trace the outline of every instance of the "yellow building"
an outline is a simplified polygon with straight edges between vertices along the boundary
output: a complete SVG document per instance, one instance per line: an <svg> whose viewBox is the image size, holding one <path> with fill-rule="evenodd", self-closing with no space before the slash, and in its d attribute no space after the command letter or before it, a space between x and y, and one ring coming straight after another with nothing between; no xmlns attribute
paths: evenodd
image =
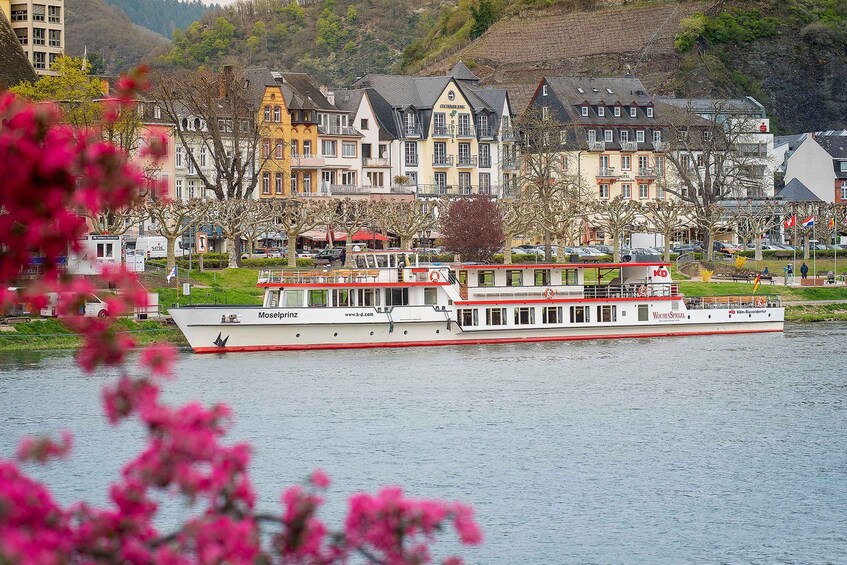
<svg viewBox="0 0 847 565"><path fill-rule="evenodd" d="M287 141L291 138L291 119L281 87L275 80L265 80L254 86L258 92L261 88L261 102L258 106L256 122L259 129L259 139L258 156L260 167L260 175L258 189L259 199L280 198L288 194L288 180L291 174L291 156ZM259 77L252 77L247 80L254 80Z"/></svg>
<svg viewBox="0 0 847 565"><path fill-rule="evenodd" d="M40 75L53 74L50 70L55 59L63 54L65 46L64 0L40 0L36 3L31 0L0 0L0 8L9 21L20 44L26 53L36 73Z"/></svg>

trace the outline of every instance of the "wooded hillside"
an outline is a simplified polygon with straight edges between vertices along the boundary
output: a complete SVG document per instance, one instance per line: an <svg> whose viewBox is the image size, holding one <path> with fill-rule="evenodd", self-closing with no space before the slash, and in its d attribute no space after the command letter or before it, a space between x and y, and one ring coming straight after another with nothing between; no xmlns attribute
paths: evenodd
<svg viewBox="0 0 847 565"><path fill-rule="evenodd" d="M170 39L174 30L178 28L185 28L193 22L199 20L203 14L210 8L198 0L106 0L110 5L118 7L127 15L132 22L147 28Z"/></svg>

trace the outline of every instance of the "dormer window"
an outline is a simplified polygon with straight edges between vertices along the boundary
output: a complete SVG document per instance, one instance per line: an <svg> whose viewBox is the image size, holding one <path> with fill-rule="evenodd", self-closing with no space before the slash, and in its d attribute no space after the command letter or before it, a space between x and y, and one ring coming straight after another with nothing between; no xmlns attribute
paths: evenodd
<svg viewBox="0 0 847 565"><path fill-rule="evenodd" d="M601 105L598 105L597 112L599 117L604 117L605 115L605 107Z"/></svg>
<svg viewBox="0 0 847 565"><path fill-rule="evenodd" d="M547 86L546 84L542 86L542 96L547 96L548 94L548 84Z"/></svg>
<svg viewBox="0 0 847 565"><path fill-rule="evenodd" d="M589 109L588 106L582 106L581 109L581 115L584 117L588 117L589 113Z"/></svg>
<svg viewBox="0 0 847 565"><path fill-rule="evenodd" d="M632 118L636 118L637 116L637 108L636 106L632 106L631 108L630 106L630 117Z"/></svg>
<svg viewBox="0 0 847 565"><path fill-rule="evenodd" d="M619 118L621 115L621 109L619 106L615 106L613 109L613 111L614 117Z"/></svg>
<svg viewBox="0 0 847 565"><path fill-rule="evenodd" d="M840 172L847 172L847 161L842 161L839 163L840 167Z"/></svg>
<svg viewBox="0 0 847 565"><path fill-rule="evenodd" d="M649 105L646 109L646 114L648 118L650 118L654 117L654 108L650 106Z"/></svg>

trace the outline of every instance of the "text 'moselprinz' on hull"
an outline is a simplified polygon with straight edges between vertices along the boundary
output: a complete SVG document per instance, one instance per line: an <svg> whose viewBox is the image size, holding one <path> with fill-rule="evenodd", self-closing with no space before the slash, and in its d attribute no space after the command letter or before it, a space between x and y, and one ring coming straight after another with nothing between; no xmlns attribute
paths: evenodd
<svg viewBox="0 0 847 565"><path fill-rule="evenodd" d="M196 353L482 344L657 337L733 333L782 332L785 313L777 296L752 295L685 298L671 279L669 266L654 257L635 257L633 261L619 263L486 265L482 264L422 264L414 252L385 250L352 253L352 268L260 271L258 286L265 289L262 306L198 306L173 308L171 315Z"/></svg>

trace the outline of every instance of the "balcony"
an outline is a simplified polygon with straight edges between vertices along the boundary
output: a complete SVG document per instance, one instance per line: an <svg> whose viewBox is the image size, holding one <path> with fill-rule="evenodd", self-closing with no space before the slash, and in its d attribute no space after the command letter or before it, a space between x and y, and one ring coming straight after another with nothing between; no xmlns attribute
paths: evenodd
<svg viewBox="0 0 847 565"><path fill-rule="evenodd" d="M436 138L449 138L453 137L454 127L453 125L434 125L432 132L432 137Z"/></svg>
<svg viewBox="0 0 847 565"><path fill-rule="evenodd" d="M519 167L519 159L515 158L507 158L502 161L502 168L505 170L517 170Z"/></svg>
<svg viewBox="0 0 847 565"><path fill-rule="evenodd" d="M638 150L638 146L637 142L633 141L621 141L620 146L621 144L621 152L635 152Z"/></svg>
<svg viewBox="0 0 847 565"><path fill-rule="evenodd" d="M518 138L518 133L516 129L511 127L503 127L500 132L502 141L516 141Z"/></svg>
<svg viewBox="0 0 847 565"><path fill-rule="evenodd" d="M363 166L373 168L390 168L391 164L389 159L385 158L363 158Z"/></svg>
<svg viewBox="0 0 847 565"><path fill-rule="evenodd" d="M639 168L636 174L636 178L656 178L656 170L653 168Z"/></svg>
<svg viewBox="0 0 847 565"><path fill-rule="evenodd" d="M292 154L291 158L292 164L292 168L300 169L305 168L313 168L325 166L325 158L309 154L310 155Z"/></svg>
<svg viewBox="0 0 847 565"><path fill-rule="evenodd" d="M491 161L490 156L485 158L481 157L480 156L479 163L479 167L482 168L490 168L491 166Z"/></svg>
<svg viewBox="0 0 847 565"><path fill-rule="evenodd" d="M598 171L597 178L609 179L612 178L617 178L616 169L608 167L600 167Z"/></svg>
<svg viewBox="0 0 847 565"><path fill-rule="evenodd" d="M456 138L472 138L476 137L475 130L474 126L470 125L465 126L459 125L456 129Z"/></svg>
<svg viewBox="0 0 847 565"><path fill-rule="evenodd" d="M606 150L606 143L603 141L588 141L588 147L589 151L595 151L602 152Z"/></svg>
<svg viewBox="0 0 847 565"><path fill-rule="evenodd" d="M405 165L408 166L414 167L418 166L418 156L416 155L406 155L405 160Z"/></svg>
<svg viewBox="0 0 847 565"><path fill-rule="evenodd" d="M433 155L433 161L432 166L441 168L453 166L453 155Z"/></svg>
<svg viewBox="0 0 847 565"><path fill-rule="evenodd" d="M484 140L494 140L494 129L490 126L484 126L482 127L478 127L477 130L479 139Z"/></svg>
<svg viewBox="0 0 847 565"><path fill-rule="evenodd" d="M417 185L417 194L424 197L429 196L440 197L444 196L451 197L455 197L477 195L486 195L496 199L501 193L499 186L483 185L445 185L432 184L428 185Z"/></svg>
<svg viewBox="0 0 847 565"><path fill-rule="evenodd" d="M654 151L659 152L667 152L669 149L669 143L667 142L655 141L652 143L653 149Z"/></svg>
<svg viewBox="0 0 847 565"><path fill-rule="evenodd" d="M478 159L476 155L457 155L457 167L476 167Z"/></svg>

